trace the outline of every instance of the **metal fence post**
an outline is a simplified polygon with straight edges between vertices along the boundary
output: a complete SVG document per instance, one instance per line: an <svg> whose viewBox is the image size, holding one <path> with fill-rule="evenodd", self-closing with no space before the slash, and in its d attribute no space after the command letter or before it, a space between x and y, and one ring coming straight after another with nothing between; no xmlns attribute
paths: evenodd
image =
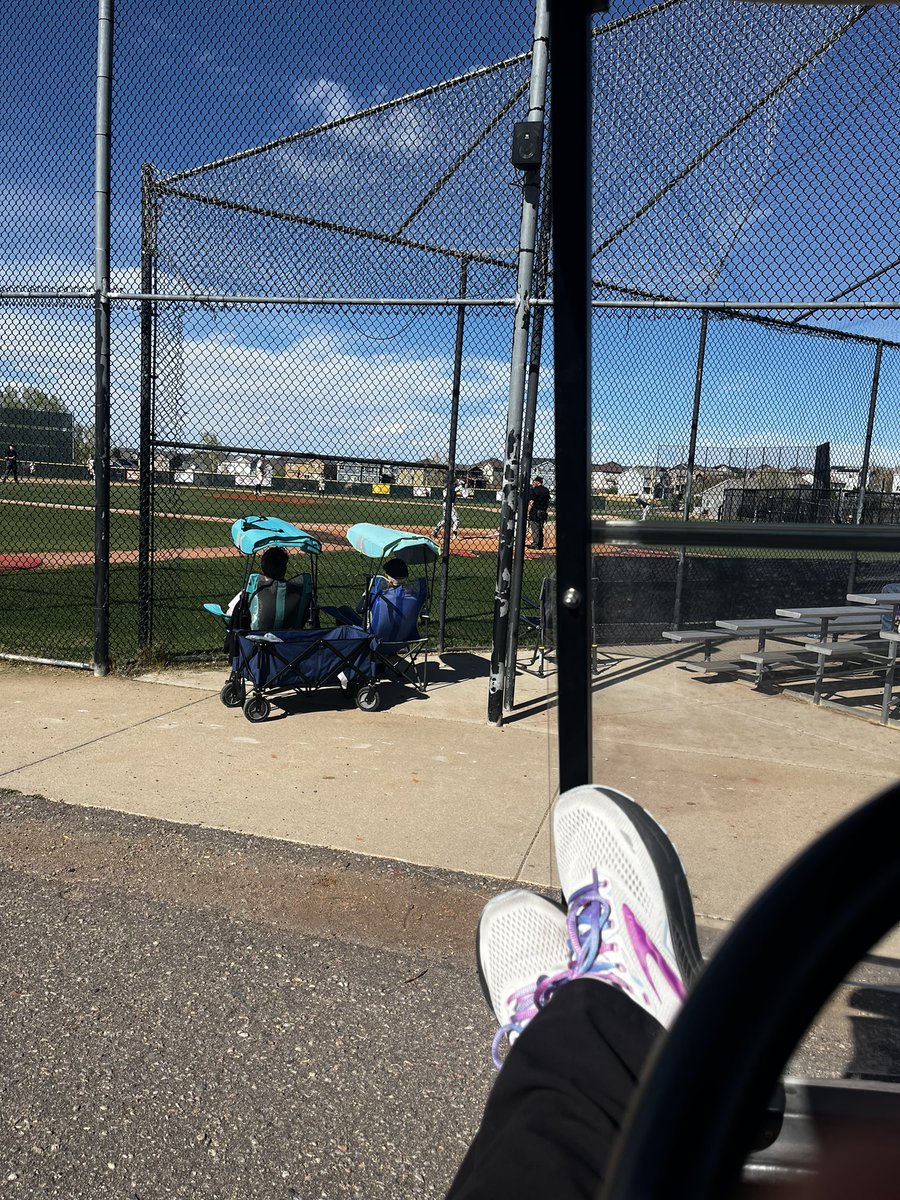
<svg viewBox="0 0 900 1200"><path fill-rule="evenodd" d="M456 333L448 453L448 464L446 480L441 563L441 581L438 644L441 653L445 648L446 615L449 575L450 544L452 511L455 500L455 484L456 456L462 361L464 342L465 304L460 304L457 309ZM468 260L464 256L461 261L458 293L460 300L465 300L467 293Z"/></svg>
<svg viewBox="0 0 900 1200"><path fill-rule="evenodd" d="M874 424L880 380L883 346L883 342L877 342L872 380L862 463L860 472L855 524L862 525L864 518L864 506ZM858 550L853 550L848 576L847 590L850 594L855 591L858 562Z"/></svg>
<svg viewBox="0 0 900 1200"><path fill-rule="evenodd" d="M538 394L546 305L537 305L532 322L517 504L514 557L510 594L510 619L506 662L510 668L506 671L503 698L504 711L512 710L515 700L516 667L518 647L527 526L528 493L531 477ZM551 208L549 192L551 150L549 145L542 189L540 224L534 293L536 298L546 298L551 224Z"/></svg>
<svg viewBox="0 0 900 1200"><path fill-rule="evenodd" d="M686 467L686 476L683 509L683 519L686 523L690 518L696 448L707 334L708 311L704 310L701 317L701 322L693 401L690 437ZM686 563L686 545L679 548L673 615L673 629L680 629L683 597L683 588Z"/></svg>
<svg viewBox="0 0 900 1200"><path fill-rule="evenodd" d="M110 585L109 561L110 505L110 166L113 28L113 0L99 0L97 65L96 72L94 247L95 423L94 617L93 654L95 675L106 675L109 670Z"/></svg>
<svg viewBox="0 0 900 1200"><path fill-rule="evenodd" d="M138 625L137 648L139 653L149 646L152 636L152 583L151 560L153 494L153 459L154 347L155 304L146 298L140 304L140 430L139 453L139 532L138 555ZM146 296L155 293L156 214L153 190L153 168L149 163L142 166L141 289Z"/></svg>
<svg viewBox="0 0 900 1200"><path fill-rule="evenodd" d="M540 169L539 164L524 171L509 391L498 543L497 571L493 613L493 625L488 704L488 721L497 724L502 723L502 706L506 671L515 667L506 661L510 610L510 592L513 558L513 542L516 513L516 488L518 480L524 400L525 396L530 304L534 266ZM544 117L548 63L549 23L548 0L537 0L533 42L528 121L542 121Z"/></svg>

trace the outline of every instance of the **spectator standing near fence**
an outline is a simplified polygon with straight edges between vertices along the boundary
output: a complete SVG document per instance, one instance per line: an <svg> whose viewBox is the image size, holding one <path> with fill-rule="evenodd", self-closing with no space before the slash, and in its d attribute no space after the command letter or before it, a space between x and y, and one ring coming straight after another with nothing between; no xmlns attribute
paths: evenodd
<svg viewBox="0 0 900 1200"><path fill-rule="evenodd" d="M536 476L532 483L528 516L533 548L542 549L544 545L544 525L547 520L551 497L549 489L544 484L543 476Z"/></svg>
<svg viewBox="0 0 900 1200"><path fill-rule="evenodd" d="M18 459L17 450L15 445L10 444L7 449L6 456L6 467L3 479L4 483L12 473L15 482L19 483L18 468Z"/></svg>

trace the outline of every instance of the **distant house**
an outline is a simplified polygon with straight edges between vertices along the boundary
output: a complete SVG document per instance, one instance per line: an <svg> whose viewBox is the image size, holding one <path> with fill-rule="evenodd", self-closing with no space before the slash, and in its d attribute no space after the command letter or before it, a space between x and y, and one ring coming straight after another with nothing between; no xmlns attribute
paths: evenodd
<svg viewBox="0 0 900 1200"><path fill-rule="evenodd" d="M689 471L687 463L680 463L668 468L668 473L669 483L674 492L683 495L686 488L689 475ZM696 470L693 475L696 479Z"/></svg>
<svg viewBox="0 0 900 1200"><path fill-rule="evenodd" d="M701 514L712 519L718 519L725 500L726 491L734 490L735 484L729 480L722 480L706 488L701 494L698 505Z"/></svg>
<svg viewBox="0 0 900 1200"><path fill-rule="evenodd" d="M219 466L217 473L223 475L232 475L237 486L245 487L256 486L271 487L273 480L273 461L264 456L244 454L234 454L224 458Z"/></svg>
<svg viewBox="0 0 900 1200"><path fill-rule="evenodd" d="M399 485L419 487L441 487L446 483L447 465L432 459L426 459L413 466L400 466L393 468L394 481Z"/></svg>
<svg viewBox="0 0 900 1200"><path fill-rule="evenodd" d="M468 465L456 463L456 476L461 485L467 490L485 489L490 486L481 467L474 465Z"/></svg>
<svg viewBox="0 0 900 1200"><path fill-rule="evenodd" d="M845 491L858 489L860 471L855 469L836 468L831 470L830 481L833 489ZM804 484L810 486L816 486L816 477L812 472L796 474L796 485Z"/></svg>
<svg viewBox="0 0 900 1200"><path fill-rule="evenodd" d="M536 458L532 460L531 479L540 476L543 480L544 484L551 492L555 492L555 460L543 458Z"/></svg>
<svg viewBox="0 0 900 1200"><path fill-rule="evenodd" d="M503 464L499 458L490 458L476 462L470 470L480 472L480 477L483 482L479 486L485 487L490 490L494 490L502 486Z"/></svg>
<svg viewBox="0 0 900 1200"><path fill-rule="evenodd" d="M617 462L611 461L598 464L593 464L591 470L591 493L611 492L616 491L619 479L627 468Z"/></svg>
<svg viewBox="0 0 900 1200"><path fill-rule="evenodd" d="M631 467L625 469L618 477L616 486L617 494L625 496L637 496L650 494L652 484L652 471L644 467Z"/></svg>
<svg viewBox="0 0 900 1200"><path fill-rule="evenodd" d="M309 459L292 459L287 461L284 466L284 478L297 480L302 479L318 481L323 479L325 475L324 461L316 457Z"/></svg>
<svg viewBox="0 0 900 1200"><path fill-rule="evenodd" d="M845 468L838 468L832 469L830 478L831 478L832 487L843 490L855 490L859 487L860 471L857 469Z"/></svg>

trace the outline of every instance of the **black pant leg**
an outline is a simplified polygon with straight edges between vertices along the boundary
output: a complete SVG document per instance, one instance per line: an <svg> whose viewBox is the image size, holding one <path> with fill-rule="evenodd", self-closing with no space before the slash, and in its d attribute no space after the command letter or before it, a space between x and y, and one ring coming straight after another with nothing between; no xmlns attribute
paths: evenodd
<svg viewBox="0 0 900 1200"><path fill-rule="evenodd" d="M649 1052L664 1028L624 992L596 980L577 980L562 986L514 1044L488 1099L481 1125L447 1195L449 1200L595 1200L633 1093Z"/></svg>

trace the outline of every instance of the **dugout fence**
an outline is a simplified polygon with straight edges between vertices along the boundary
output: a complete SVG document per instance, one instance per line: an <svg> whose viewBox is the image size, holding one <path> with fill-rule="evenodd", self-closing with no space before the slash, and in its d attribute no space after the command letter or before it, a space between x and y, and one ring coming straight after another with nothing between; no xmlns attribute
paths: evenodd
<svg viewBox="0 0 900 1200"><path fill-rule="evenodd" d="M313 34L313 14L279 8L262 37L249 8L209 12L199 71L182 11L163 0L151 10L119 0L111 55L109 273L92 272L91 155L81 155L62 184L66 145L49 128L66 103L78 128L91 129L96 100L96 11L76 4L74 49L50 88L51 64L35 42L32 112L48 130L31 172L45 186L26 216L23 196L2 200L15 233L2 290L9 381L61 404L74 422L72 462L35 481L27 504L5 484L6 555L2 652L88 663L213 653L217 643L199 602L230 593L235 570L227 522L256 507L312 527L326 542L322 584L338 604L360 587L359 569L341 546L344 529L361 518L438 532L446 554L435 616L445 647L493 646L491 704L512 703L518 608L553 570L556 514L552 511L544 555L528 546L525 498L534 475L556 487L552 334L555 301L546 184L552 149L546 126L554 76L544 6L496 0L478 13L445 9L425 27L414 5L394 10L391 60L372 55L373 24ZM654 513L707 521L702 495L726 480L715 447L740 447L747 495L774 464L780 490L803 489L807 463L772 464L770 448L828 445L835 479L830 505L860 520L893 521L893 479L900 474L897 410L896 256L893 247L896 100L888 83L898 35L889 8L741 5L729 0L667 0L655 5L624 4L594 22L593 442L590 486L597 515L631 517L639 511L627 474L648 478ZM610 609L598 632L607 641L651 640L666 623L700 622L702 561L687 548L653 555L608 554ZM893 571L879 556L809 556L792 567L798 586L874 585ZM37 36L9 13L6 41ZM750 575L785 575L760 556ZM51 621L43 619L51 596L66 597ZM543 119L541 153L527 157ZM101 33L113 17L108 3L100 7Z"/></svg>

